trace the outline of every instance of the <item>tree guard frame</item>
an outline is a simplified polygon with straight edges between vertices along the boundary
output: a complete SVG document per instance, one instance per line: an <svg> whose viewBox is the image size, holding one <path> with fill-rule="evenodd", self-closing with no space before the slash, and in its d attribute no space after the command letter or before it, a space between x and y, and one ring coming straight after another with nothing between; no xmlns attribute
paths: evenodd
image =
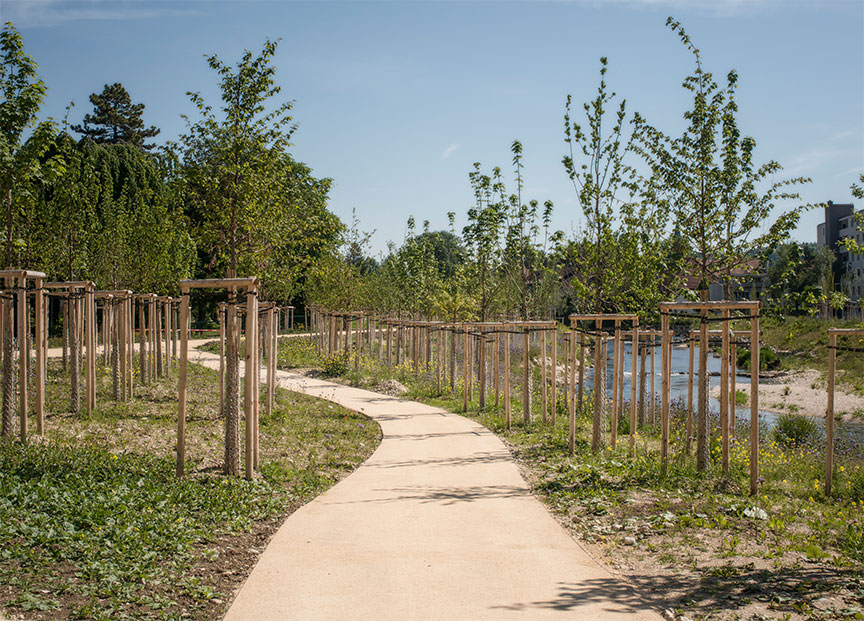
<svg viewBox="0 0 864 621"><path fill-rule="evenodd" d="M29 332L29 311L27 305L27 282L32 280L33 286L35 318L34 333L34 343L36 351L35 380L35 410L38 436L44 435L45 384L47 357L44 335L45 329L44 279L47 275L36 271L8 269L0 271L0 277L8 288L13 288L18 292L12 302L17 306L18 316L18 343L19 357L18 361L19 391L18 416L19 422L19 437L22 442L26 442L28 437L28 394L27 369L29 354L28 336ZM4 329L12 330L12 324Z"/></svg>
<svg viewBox="0 0 864 621"><path fill-rule="evenodd" d="M609 313L582 314L574 313L568 316L570 323L572 356L575 360L576 333L579 321L595 321L595 329L593 333L595 338L594 395L594 419L602 415L602 405L599 399L599 386L602 374L598 373L598 369L602 346L601 342L604 337L603 325L604 321L614 321L615 342L613 368L613 386L611 442L613 450L617 443L618 401L619 391L623 391L623 341L621 337L621 321L628 321L632 323L633 354L631 374L635 372L638 352L639 334L639 316L635 314L621 314ZM635 453L636 411L636 379L631 375L631 392L629 447L631 458ZM575 450L575 404L571 394L570 412L569 451L572 455ZM580 407L582 386L581 375L584 371L584 356L580 356ZM599 438L592 437L592 451L599 450L601 442ZM584 343L581 352L584 353Z"/></svg>
<svg viewBox="0 0 864 621"><path fill-rule="evenodd" d="M760 341L759 318L762 303L758 301L742 301L738 302L726 301L706 302L662 302L658 305L661 315L662 349L662 371L661 424L662 428L661 451L662 470L666 473L668 466L669 416L670 403L669 398L671 367L671 339L668 334L671 311L698 311L700 315L694 315L693 319L700 320L700 375L704 374L706 370L701 362L707 358L708 335L708 312L721 311L721 320L724 324L730 321L747 319L750 323L751 346L751 377L750 464L750 496L758 494L759 460L758 384L760 364ZM730 316L730 311L749 311L748 315L740 317ZM728 334L728 327L722 331ZM724 449L728 454L728 445ZM706 381L706 392L709 385ZM728 433L725 440L728 443Z"/></svg>
<svg viewBox="0 0 864 621"><path fill-rule="evenodd" d="M63 291L73 296L83 290L84 298L83 328L84 336L84 345L86 353L85 363L86 367L86 409L89 416L95 407L95 366L96 356L95 345L96 337L95 284L91 281L71 281L67 282L54 282L42 284L43 289L55 289Z"/></svg>
<svg viewBox="0 0 864 621"><path fill-rule="evenodd" d="M837 341L838 337L864 337L864 329L846 328L829 328L827 332L829 337L829 364L827 384L826 429L825 474L825 495L830 497L832 493L834 462L834 403L836 376L836 353L838 349Z"/></svg>
<svg viewBox="0 0 864 621"><path fill-rule="evenodd" d="M255 421L255 403L257 399L257 376L255 367L257 366L257 344L258 292L259 282L257 277L208 279L194 280L180 280L179 287L181 292L179 325L180 333L180 359L178 383L177 453L176 475L181 478L184 474L185 464L185 435L190 312L190 289L220 289L239 290L245 292L247 309L246 316L246 340L244 402L244 414L246 418L246 433L245 478L250 481L254 476L254 455L257 431L257 421Z"/></svg>

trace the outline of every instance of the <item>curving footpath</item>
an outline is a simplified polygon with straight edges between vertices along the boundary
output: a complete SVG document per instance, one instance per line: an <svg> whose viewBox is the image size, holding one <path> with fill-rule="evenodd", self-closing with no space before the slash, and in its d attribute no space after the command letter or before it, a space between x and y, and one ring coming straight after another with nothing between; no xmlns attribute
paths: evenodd
<svg viewBox="0 0 864 621"><path fill-rule="evenodd" d="M376 452L350 476L288 517L273 537L224 618L230 621L299 619L455 619L568 617L578 619L661 619L625 584L592 559L560 526L530 492L503 443L487 429L469 419L426 405L281 371L277 378L281 387L319 397L363 413L379 423L384 436ZM190 350L190 360L210 366L219 365L216 355Z"/></svg>

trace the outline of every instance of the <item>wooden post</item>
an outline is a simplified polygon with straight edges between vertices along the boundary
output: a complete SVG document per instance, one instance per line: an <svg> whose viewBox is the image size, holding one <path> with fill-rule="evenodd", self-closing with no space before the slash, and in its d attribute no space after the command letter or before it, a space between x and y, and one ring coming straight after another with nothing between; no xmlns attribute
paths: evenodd
<svg viewBox="0 0 864 621"><path fill-rule="evenodd" d="M275 401L276 377L278 357L278 324L277 309L271 307L270 312L270 324L268 358L268 397L267 410L268 416L272 415Z"/></svg>
<svg viewBox="0 0 864 621"><path fill-rule="evenodd" d="M18 293L17 297L18 315L18 331L19 373L19 432L21 441L26 443L28 432L28 396L27 363L29 355L27 340L29 331L27 325L27 284L26 277L22 276L18 279Z"/></svg>
<svg viewBox="0 0 864 621"><path fill-rule="evenodd" d="M547 422L548 396L548 388L547 384L548 380L547 347L546 328L540 329L541 369L541 397L542 417L543 423Z"/></svg>
<svg viewBox="0 0 864 621"><path fill-rule="evenodd" d="M731 437L735 438L736 426L737 385L736 381L737 367L737 352L735 338L732 338L730 345L730 372L729 376L730 404L730 417L729 424Z"/></svg>
<svg viewBox="0 0 864 621"><path fill-rule="evenodd" d="M126 365L127 360L126 349L126 299L124 296L119 302L120 306L114 308L115 318L115 328L117 332L118 351L117 352L118 359L117 363L119 368L120 376L120 397L122 401L126 401L127 388Z"/></svg>
<svg viewBox="0 0 864 621"><path fill-rule="evenodd" d="M650 392L650 411L651 426L656 425L656 396L655 392L656 386L655 355L656 344L655 333L651 333L650 340L650 373L651 377Z"/></svg>
<svg viewBox="0 0 864 621"><path fill-rule="evenodd" d="M584 387L585 365L585 339L583 333L579 333L579 368L578 391L578 406L580 410L583 408L584 402ZM572 358L575 365L575 347L574 350L574 354ZM572 386L574 378L571 377L571 386Z"/></svg>
<svg viewBox="0 0 864 621"><path fill-rule="evenodd" d="M386 325L386 364L388 368L392 368L392 356L393 334L393 326L389 321Z"/></svg>
<svg viewBox="0 0 864 621"><path fill-rule="evenodd" d="M734 394L730 402L728 391L729 359L729 310L724 308L721 312L721 318L725 321L721 322L721 353L720 400L721 446L722 455L721 460L722 474L728 474L729 464L729 414L730 404L734 411Z"/></svg>
<svg viewBox="0 0 864 621"><path fill-rule="evenodd" d="M469 329L466 324L463 330L463 412L467 412L468 408L469 392L469 371L471 364L469 348Z"/></svg>
<svg viewBox="0 0 864 621"><path fill-rule="evenodd" d="M613 365L613 395L611 411L611 427L610 442L612 449L616 449L619 411L619 399L621 391L620 379L622 375L621 336L621 329L620 320L615 319L614 338Z"/></svg>
<svg viewBox="0 0 864 621"><path fill-rule="evenodd" d="M635 441L637 425L637 377L639 341L639 324L637 319L633 324L632 341L631 383L630 425L629 434L629 451L630 457L635 457Z"/></svg>
<svg viewBox="0 0 864 621"><path fill-rule="evenodd" d="M442 383L442 374L443 364L442 357L443 353L441 341L442 333L440 329L436 329L434 340L435 340L435 366L436 388L436 394L440 395L442 391L441 387Z"/></svg>
<svg viewBox="0 0 864 621"><path fill-rule="evenodd" d="M45 357L46 352L45 343L46 324L45 319L44 296L42 286L43 278L36 278L34 280L35 326L36 365L35 370L35 404L37 421L37 435L44 435L44 413L46 364Z"/></svg>
<svg viewBox="0 0 864 621"><path fill-rule="evenodd" d="M530 408L531 404L530 385L530 331L528 327L523 327L523 383L522 390L523 412L523 424L528 425L531 420L531 413Z"/></svg>
<svg viewBox="0 0 864 621"><path fill-rule="evenodd" d="M752 310L751 324L751 431L750 495L755 496L758 491L759 461L759 431L758 408L758 386L760 362L759 312L758 307Z"/></svg>
<svg viewBox="0 0 864 621"><path fill-rule="evenodd" d="M151 294L147 304L148 324L149 331L147 332L148 350L148 365L151 381L155 382L158 376L158 369L157 360L159 356L158 351L158 331L155 295Z"/></svg>
<svg viewBox="0 0 864 621"><path fill-rule="evenodd" d="M509 331L505 331L504 336L504 364L503 387L503 394L505 414L505 426L508 431L511 429L511 405L510 382L511 370L510 363L510 335Z"/></svg>
<svg viewBox="0 0 864 621"><path fill-rule="evenodd" d="M486 329L480 326L478 340L478 350L479 358L478 362L479 388L479 406L481 410L485 410L486 404L486 337L485 333Z"/></svg>
<svg viewBox="0 0 864 621"><path fill-rule="evenodd" d="M226 308L224 303L219 303L218 312L220 346L219 377L220 388L219 411L219 415L224 421L225 415L225 384L226 358Z"/></svg>
<svg viewBox="0 0 864 621"><path fill-rule="evenodd" d="M177 432L177 458L176 473L178 477L182 477L184 473L185 455L185 422L187 373L188 345L189 303L189 293L185 289L181 293L180 316L180 360L178 384L178 409Z"/></svg>
<svg viewBox="0 0 864 621"><path fill-rule="evenodd" d="M154 353L153 358L154 377L162 377L162 325L160 309L160 301L154 297L151 303L153 322L152 326L153 350Z"/></svg>
<svg viewBox="0 0 864 621"><path fill-rule="evenodd" d="M127 382L128 390L126 394L127 400L134 398L134 390L135 386L134 379L134 327L133 318L134 302L131 293L127 295L126 308L126 324L125 328L126 334L126 350L125 355L127 359L126 364Z"/></svg>
<svg viewBox="0 0 864 621"><path fill-rule="evenodd" d="M139 362L141 381L142 385L147 383L146 354L146 344L144 324L144 301L139 299L138 308L138 317L139 333L138 337L139 345Z"/></svg>
<svg viewBox="0 0 864 621"><path fill-rule="evenodd" d="M96 331L95 308L95 286L92 282L85 285L85 296L84 300L86 316L84 321L85 327L86 352L87 408L88 415L92 413L95 407L96 395L96 375L95 371L96 361Z"/></svg>
<svg viewBox="0 0 864 621"><path fill-rule="evenodd" d="M500 403L501 359L501 341L500 326L497 326L493 345L495 350L494 363L494 374L495 396L495 406L498 407Z"/></svg>
<svg viewBox="0 0 864 621"><path fill-rule="evenodd" d="M601 424L602 420L604 402L602 389L605 388L601 383L603 375L602 356L603 338L601 333L602 327L602 320L598 318L595 322L594 357L593 398L592 445L592 452L598 452L602 446L602 439Z"/></svg>
<svg viewBox="0 0 864 621"><path fill-rule="evenodd" d="M569 412L568 452L572 455L575 451L575 433L576 401L574 397L576 346L575 332L571 332L570 343L570 376L569 383L570 387ZM582 342L582 336L580 332L580 345L581 349L579 397L580 405L582 396L582 377L584 366L584 347ZM573 329L577 326L575 321L570 324Z"/></svg>
<svg viewBox="0 0 864 621"><path fill-rule="evenodd" d="M551 422L554 427L556 421L557 411L557 396L558 392L557 371L557 339L558 335L557 326L557 319L556 321L556 326L553 330L552 334L551 351L552 380L551 403Z"/></svg>
<svg viewBox="0 0 864 621"><path fill-rule="evenodd" d="M474 379L473 356L474 352L473 349L473 339L470 335L467 342L467 346L465 354L465 358L469 361L466 373L467 381L468 398L469 402L473 399L473 383Z"/></svg>
<svg viewBox="0 0 864 621"><path fill-rule="evenodd" d="M692 426L693 412L694 364L695 342L692 330L688 330L689 369L688 376L688 389L687 406L685 430L686 434L685 443L685 455L689 456L691 452Z"/></svg>
<svg viewBox="0 0 864 621"><path fill-rule="evenodd" d="M826 436L825 471L825 494L830 497L832 492L833 472L834 434L834 407L835 385L836 361L837 333L832 332L829 328L829 363L827 385Z"/></svg>
<svg viewBox="0 0 864 621"><path fill-rule="evenodd" d="M645 338L640 338L637 343L637 347L639 351L639 410L638 425L645 425L647 418L647 364L646 359L648 344L647 339L648 335L646 331Z"/></svg>
<svg viewBox="0 0 864 621"><path fill-rule="evenodd" d="M245 431L246 435L245 440L245 479L250 480L254 477L255 436L255 422L254 418L255 404L258 390L256 374L257 358L257 333L256 329L258 309L257 292L253 287L246 291L246 336L244 401Z"/></svg>
<svg viewBox="0 0 864 621"><path fill-rule="evenodd" d="M171 361L170 340L171 330L170 297L168 300L163 302L162 310L164 327L164 372L167 377L170 371Z"/></svg>
<svg viewBox="0 0 864 621"><path fill-rule="evenodd" d="M669 330L669 316L667 312L661 312L661 394L661 464L663 475L668 472L669 422L670 372L669 360L671 356L671 342Z"/></svg>
<svg viewBox="0 0 864 621"><path fill-rule="evenodd" d="M564 357L564 385L563 400L565 409L569 414L569 407L571 390L570 381L571 353L571 349L570 344L572 336L572 332L566 331L563 335ZM565 331L566 329L566 318L565 320Z"/></svg>

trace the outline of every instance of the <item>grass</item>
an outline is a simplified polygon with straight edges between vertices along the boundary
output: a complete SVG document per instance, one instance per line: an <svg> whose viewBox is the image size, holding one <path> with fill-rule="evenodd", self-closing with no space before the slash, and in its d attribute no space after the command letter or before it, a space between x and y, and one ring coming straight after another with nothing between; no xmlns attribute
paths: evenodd
<svg viewBox="0 0 864 621"><path fill-rule="evenodd" d="M174 475L176 404L174 375L138 389L134 402L115 404L109 401L108 373L100 369L96 408L91 416L69 416L68 382L57 363L50 361L47 390L46 438L35 438L27 445L5 437L0 443L0 604L6 612L34 618L187 618L208 619L221 617L233 591L241 584L271 534L287 514L337 482L371 454L381 438L378 426L367 418L321 400L281 390L277 391L274 410L268 417L262 408L260 424L261 476L252 481L223 476L220 467L224 439L218 408L218 374L191 364L187 447L189 476L178 480Z"/></svg>
<svg viewBox="0 0 864 621"><path fill-rule="evenodd" d="M514 397L512 429L506 430L501 406L480 409L476 396L465 413L499 435L509 446L535 493L561 521L609 564L629 577L651 603L701 618L853 618L864 613L864 448L849 439L837 441L833 498L824 497L824 437L800 430L793 421L794 442L779 432L760 429L760 494L749 498L749 444L743 424L732 442L729 474L721 474L718 420L712 417L711 471L698 473L693 458L684 454L683 407L677 403L673 409L669 469L664 474L659 461L659 428L647 426L638 429L635 458L627 454L627 436L620 436L618 447L594 453L590 450L590 407L578 412L575 455L567 452L567 415L561 400L555 425L540 422L538 376L534 376L532 424L521 424L521 405ZM461 378L457 378L455 393L438 394L435 378L427 373L416 375L407 363L390 371L372 359L362 359L359 368L340 369L342 381L371 388L390 377L410 387L406 396L462 414ZM285 365L309 366L315 350L296 345L303 362L284 360ZM513 354L513 387L519 387L519 355Z"/></svg>
<svg viewBox="0 0 864 621"><path fill-rule="evenodd" d="M808 317L788 317L786 318L765 318L760 323L763 343L777 352L780 359L780 368L785 370L818 369L824 381L827 377L829 352L827 328L862 328L861 322L816 319ZM837 383L857 395L864 396L864 357L860 352L837 350ZM860 349L864 346L864 337L841 339L837 345Z"/></svg>

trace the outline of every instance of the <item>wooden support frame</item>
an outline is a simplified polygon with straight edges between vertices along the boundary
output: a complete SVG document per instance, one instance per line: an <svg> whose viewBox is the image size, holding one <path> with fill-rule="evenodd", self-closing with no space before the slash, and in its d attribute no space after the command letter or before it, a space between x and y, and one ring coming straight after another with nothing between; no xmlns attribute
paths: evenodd
<svg viewBox="0 0 864 621"><path fill-rule="evenodd" d="M255 460L257 448L257 419L256 412L258 377L257 368L258 280L256 277L234 278L193 280L180 280L179 287L181 292L179 325L180 329L180 354L178 388L177 449L176 475L182 478L185 468L185 435L187 392L190 309L190 289L226 289L243 291L246 295L246 341L244 411L246 427L245 450L245 479L252 479L254 475Z"/></svg>
<svg viewBox="0 0 864 621"><path fill-rule="evenodd" d="M83 295L84 305L83 312L81 313L82 325L77 326L76 331L83 332L83 342L85 349L85 407L89 416L95 407L96 395L95 387L96 339L95 284L91 281L73 281L69 282L51 282L42 284L43 289L64 291L73 299L79 295ZM73 305L73 312L80 312L74 308L78 305ZM74 333L71 338L79 338Z"/></svg>
<svg viewBox="0 0 864 621"><path fill-rule="evenodd" d="M720 312L724 327L722 331L728 333L728 321L747 319L750 323L751 350L750 449L750 496L758 494L759 462L758 385L760 362L759 316L762 302L756 301L743 301L739 302L723 301L709 302L663 302L659 304L660 316L668 323L670 313L674 311L694 311L700 313L692 318L700 320L700 377L705 376L709 330L708 329L708 313L713 312ZM661 397L665 423L668 427L668 412L669 404L668 377L670 368L665 361L663 365L664 383L666 389ZM662 337L664 342L664 351L671 353L671 338L664 329ZM665 459L668 453L668 434L664 440L664 446L661 452L664 471L666 467ZM733 317L729 311L749 311L749 315L742 317ZM705 394L700 394L700 400L707 400L708 382L704 381ZM700 381L700 390L704 382Z"/></svg>
<svg viewBox="0 0 864 621"><path fill-rule="evenodd" d="M827 384L826 429L825 474L824 492L826 496L831 496L832 492L834 469L834 405L836 374L836 354L838 347L838 337L864 337L864 329L830 328L827 331L829 338L829 364Z"/></svg>
<svg viewBox="0 0 864 621"><path fill-rule="evenodd" d="M604 398L606 378L606 357L603 353L606 346L605 339L610 336L614 339L612 384L610 444L613 449L617 447L617 432L619 412L619 402L622 398L624 361L623 348L623 340L621 336L621 321L628 321L632 323L632 332L634 336L634 353L638 348L639 336L639 316L635 314L617 313L604 313L582 314L574 313L569 316L573 349L573 357L575 361L575 335L579 333L580 353L579 391L577 399L581 409L584 393L584 359L585 355L584 332L578 332L578 323L582 321L594 322L594 404L594 418L592 438L592 450L596 452L602 447L603 443ZM631 398L630 433L630 450L632 456L635 451L635 399ZM614 322L614 329L611 335L603 330L603 324L608 321ZM571 434L575 434L575 407L571 404ZM631 373L631 395L635 394L633 388L635 384L635 364L636 358L634 354L633 360L634 367ZM570 438L571 454L576 440Z"/></svg>
<svg viewBox="0 0 864 621"><path fill-rule="evenodd" d="M46 330L44 296L43 292L45 273L27 270L0 270L0 278L11 287L15 287L17 291L13 303L17 306L18 324L18 382L19 390L18 417L19 437L22 442L27 442L29 433L28 409L29 405L27 376L29 356L28 338L30 333L27 284L32 282L34 301L34 331L35 363L34 367L35 383L35 408L37 435L44 435L45 382L47 363ZM7 320L12 321L11 311ZM4 327L11 331L12 325Z"/></svg>

